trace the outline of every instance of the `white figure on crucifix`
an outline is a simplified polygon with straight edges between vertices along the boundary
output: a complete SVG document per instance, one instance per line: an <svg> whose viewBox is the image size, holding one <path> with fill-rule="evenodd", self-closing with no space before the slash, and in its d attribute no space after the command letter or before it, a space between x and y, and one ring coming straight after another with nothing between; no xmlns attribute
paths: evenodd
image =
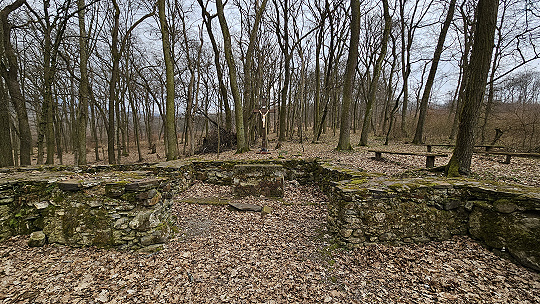
<svg viewBox="0 0 540 304"><path fill-rule="evenodd" d="M269 110L268 110L263 107L263 108L260 109L259 112L261 114L262 118L262 128L265 129L266 123L266 117L269 112Z"/></svg>
<svg viewBox="0 0 540 304"><path fill-rule="evenodd" d="M272 113L275 111L267 109L264 105L259 110L255 109L254 108L253 113L257 113L257 112L261 114L262 124L262 138L261 151L257 153L263 154L267 154L270 153L267 148L266 125L266 117L268 113Z"/></svg>

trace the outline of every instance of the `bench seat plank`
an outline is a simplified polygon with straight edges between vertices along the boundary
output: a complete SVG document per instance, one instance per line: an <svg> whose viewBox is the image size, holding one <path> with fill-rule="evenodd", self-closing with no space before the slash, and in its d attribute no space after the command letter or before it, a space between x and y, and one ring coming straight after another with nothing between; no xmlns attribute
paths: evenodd
<svg viewBox="0 0 540 304"><path fill-rule="evenodd" d="M449 155L447 154L441 153L419 152L400 152L396 151L378 150L371 149L367 151L375 153L375 159L377 160L381 160L382 158L382 154L384 153L389 154L408 155L421 156L425 156L426 158L426 168L433 168L434 166L436 156L437 157L445 157Z"/></svg>
<svg viewBox="0 0 540 304"><path fill-rule="evenodd" d="M489 151L491 152L485 152L482 154L502 155L506 156L506 158L504 162L502 163L506 164L510 164L511 158L511 157L515 157L534 158L540 158L540 153L531 153L511 152L495 152Z"/></svg>

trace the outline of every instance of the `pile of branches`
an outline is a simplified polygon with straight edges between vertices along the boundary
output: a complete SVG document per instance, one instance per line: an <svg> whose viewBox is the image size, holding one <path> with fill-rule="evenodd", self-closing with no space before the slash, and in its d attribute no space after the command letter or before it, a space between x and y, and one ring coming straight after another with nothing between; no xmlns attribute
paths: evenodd
<svg viewBox="0 0 540 304"><path fill-rule="evenodd" d="M212 129L207 136L203 138L196 153L197 154L214 153L218 153L218 141L219 143L219 152L221 152L235 149L237 143L236 140L236 133L233 132L220 127L218 128L213 128ZM218 136L218 130L219 129L219 139Z"/></svg>

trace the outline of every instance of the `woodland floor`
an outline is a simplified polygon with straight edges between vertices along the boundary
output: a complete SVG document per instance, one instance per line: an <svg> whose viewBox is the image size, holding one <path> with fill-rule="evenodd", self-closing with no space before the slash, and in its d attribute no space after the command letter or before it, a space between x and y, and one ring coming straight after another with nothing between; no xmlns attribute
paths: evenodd
<svg viewBox="0 0 540 304"><path fill-rule="evenodd" d="M359 141L359 134L351 134L351 143L355 151L349 152L335 152L338 140L337 136L323 134L318 143L291 141L284 142L281 149L273 149L276 145L276 134L270 134L268 147L271 153L264 155L255 153L259 150L259 143L253 146L251 151L237 155L234 151L226 151L218 155L214 153L196 155L190 159L227 160L293 158L317 158L331 161L337 164L360 169L371 172L384 173L390 175L417 175L434 174L423 171L418 173L418 169L425 169L425 157L418 156L383 154L384 161L374 161L374 153L369 153L368 149L378 149L407 152L426 152L426 147L392 140L388 146L383 145L384 140L380 138L370 139L368 147L355 146ZM510 164L502 164L506 156L498 155L488 155L480 153L473 154L470 177L476 179L508 182L531 186L540 187L540 159L513 157ZM149 155L149 149L141 148L143 162L152 163L165 161L164 147L162 143L157 148L157 153ZM447 164L452 153L452 148L434 147L433 152L448 154L448 157L437 157L434 166L442 166ZM100 160L96 162L94 152L89 148L87 158L89 165L106 164L106 152L100 150ZM130 154L121 158L121 164L137 163L139 157L135 147L131 147ZM68 153L63 155L63 164L70 165L74 163L73 154ZM505 150L514 151L514 147L506 147ZM178 150L183 151L183 146L180 142ZM430 142L437 143L443 141L431 140Z"/></svg>
<svg viewBox="0 0 540 304"><path fill-rule="evenodd" d="M195 197L231 197L231 187L197 183L175 199L174 209L181 232L161 251L150 255L93 248L72 248L56 245L33 248L27 247L27 236L14 237L0 244L0 303L313 303L540 303L540 274L502 259L466 237L456 237L448 241L395 247L376 245L355 249L335 248L325 230L326 198L315 186L303 186L293 181L287 183L283 201L249 197L242 200L272 207L274 211L263 218L257 213L231 211L223 206L191 204L182 201ZM285 147L268 155L257 155L254 151L239 155L227 152L221 154L219 159L275 157L320 157L369 171L400 175L433 174L415 170L425 166L424 157L390 155L383 161L375 161L365 148L356 148L354 152L342 153L334 152L335 143L302 146L297 143L285 143ZM473 178L515 182L540 187L539 160L518 158L509 165L501 164L502 156L475 156L473 160ZM425 147L394 144L384 149L424 151ZM449 159L440 158L435 165L444 165ZM217 155L206 155L205 158L217 158Z"/></svg>

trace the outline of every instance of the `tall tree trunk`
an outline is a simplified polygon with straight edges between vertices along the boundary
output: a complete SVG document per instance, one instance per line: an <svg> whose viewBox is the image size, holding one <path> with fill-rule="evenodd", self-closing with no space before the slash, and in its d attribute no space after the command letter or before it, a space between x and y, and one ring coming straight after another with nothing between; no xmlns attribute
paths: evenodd
<svg viewBox="0 0 540 304"><path fill-rule="evenodd" d="M114 23L112 30L112 44L111 49L112 61L112 66L108 100L108 118L106 132L107 130L107 138L108 164L116 164L115 147L115 113L117 94L117 86L119 75L119 68L120 54L118 49L119 37L118 39L119 31L119 27L120 9L117 0L112 0L114 11L113 19Z"/></svg>
<svg viewBox="0 0 540 304"><path fill-rule="evenodd" d="M54 105L52 88L54 79L54 69L51 62L51 47L50 35L46 34L45 37L44 66L43 103L42 108L41 131L45 138L46 148L47 151L45 164L54 164L55 142L55 136L53 119L54 117Z"/></svg>
<svg viewBox="0 0 540 304"><path fill-rule="evenodd" d="M435 78L436 73L439 61L442 53L447 32L451 24L453 17L455 9L456 0L451 0L449 6L447 15L439 36L433 59L430 70L420 103L420 109L415 135L412 144L421 144L423 141L423 132L426 118L427 114L428 103L431 92Z"/></svg>
<svg viewBox="0 0 540 304"><path fill-rule="evenodd" d="M12 150L12 145L10 127L10 117L8 107L9 100L4 87L3 81L0 77L0 144L0 167L13 166L14 162Z"/></svg>
<svg viewBox="0 0 540 304"><path fill-rule="evenodd" d="M454 140L456 134L459 126L459 121L463 106L464 93L467 86L468 81L470 72L469 65L469 56L473 44L474 28L470 34L469 30L470 22L462 4L460 8L461 13L463 21L464 44L464 48L463 53L461 57L461 63L460 67L461 73L461 81L459 84L457 96L457 101L455 107L455 113L449 139Z"/></svg>
<svg viewBox="0 0 540 304"><path fill-rule="evenodd" d="M96 121L97 119L95 113L95 107L93 103L90 108L91 112L91 121L92 135L94 143L94 147L95 161L100 161L99 152L99 140L97 132L97 125Z"/></svg>
<svg viewBox="0 0 540 304"><path fill-rule="evenodd" d="M312 142L315 142L319 133L319 127L321 123L321 118L320 120L321 112L320 114L321 108L320 102L321 96L321 82L320 75L321 71L320 62L320 57L321 51L323 44L324 32L324 28L326 16L326 9L321 17L321 22L316 42L315 59L315 90L314 103L313 130L313 138ZM328 1L325 2L328 3Z"/></svg>
<svg viewBox="0 0 540 304"><path fill-rule="evenodd" d="M260 8L257 8L258 1L256 1L255 14L255 18L254 23L250 31L248 47L246 51L243 69L244 73L244 87L243 96L244 114L243 114L245 133L245 138L249 140L249 134L250 128L249 119L252 115L254 104L254 95L252 75L253 71L252 70L254 56L253 56L255 49L257 39L257 35L260 23L266 8L267 0L262 0Z"/></svg>
<svg viewBox="0 0 540 304"><path fill-rule="evenodd" d="M488 123L489 118L493 109L494 99L494 88L495 74L499 65L501 48L501 45L504 39L502 31L503 26L506 14L506 10L507 6L505 4L500 21L500 25L496 27L498 37L497 41L497 45L495 47L495 52L493 58L491 70L489 78L489 91L486 103L485 113L483 123L481 127L481 142L485 144L486 138L486 130Z"/></svg>
<svg viewBox="0 0 540 304"><path fill-rule="evenodd" d="M380 72L382 68L382 64L384 59L386 55L388 42L390 34L391 26L391 18L389 10L388 0L382 0L383 5L384 17L385 22L382 40L381 45L381 51L376 61L373 71L373 75L369 89L368 98L364 115L364 119L362 128L361 137L359 145L362 146L367 146L372 114L372 107L376 98L376 94Z"/></svg>
<svg viewBox="0 0 540 304"><path fill-rule="evenodd" d="M237 82L236 67L232 52L231 39L229 29L225 18L222 0L216 0L217 13L224 41L224 48L225 56L229 69L229 74L230 84L235 106L235 116L237 144L237 153L241 153L249 151L246 141L245 136L243 119L242 102Z"/></svg>
<svg viewBox="0 0 540 304"><path fill-rule="evenodd" d="M77 0L78 13L79 31L80 34L79 39L80 59L79 66L81 77L80 76L79 99L79 104L77 122L77 147L75 147L78 156L77 165L87 165L86 148L88 109L89 81L87 68L88 64L88 39L86 31L85 18L85 0Z"/></svg>
<svg viewBox="0 0 540 304"><path fill-rule="evenodd" d="M291 61L291 56L289 48L289 36L288 27L289 17L288 19L289 7L288 8L289 0L284 0L283 3L284 23L283 34L280 33L279 22L276 27L278 38L278 42L282 51L284 59L284 73L283 86L280 93L279 122L279 129L278 142L276 148L277 149L281 148L281 143L286 140L287 110L287 99L290 80L291 68L290 69ZM278 6L276 2L274 2L276 7L277 12L279 19L279 13Z"/></svg>
<svg viewBox="0 0 540 304"><path fill-rule="evenodd" d="M198 0L202 10L203 18L212 46L214 53L214 62L216 70L218 77L219 84L219 88L222 100L224 106L225 118L225 129L232 132L232 116L228 97L227 88L224 82L223 78L223 71L221 66L220 57L220 52L212 30L211 20L216 16L211 16L206 9L202 1L203 0Z"/></svg>
<svg viewBox="0 0 540 304"><path fill-rule="evenodd" d="M20 165L23 166L31 165L31 134L27 110L26 103L22 94L18 77L18 67L17 58L10 40L11 26L8 20L9 14L23 5L27 1L23 0L17 0L3 8L0 12L0 50L3 58L0 62L1 73L6 83L10 98L14 106L17 116L20 144Z"/></svg>
<svg viewBox="0 0 540 304"><path fill-rule="evenodd" d="M360 4L359 0L351 0L350 6L351 8L351 22L350 26L351 30L348 56L343 85L343 94L341 112L341 119L339 139L337 150L352 150L352 147L350 143L350 130L351 126L350 119L350 108L352 99L353 85L353 81L357 63L360 28Z"/></svg>
<svg viewBox="0 0 540 304"><path fill-rule="evenodd" d="M132 112L132 116L134 128L134 133L138 156L138 162L143 162L144 160L142 156L140 145L139 130L139 123L140 125L138 111L135 105L133 88L130 85L128 89L128 94L129 104Z"/></svg>
<svg viewBox="0 0 540 304"><path fill-rule="evenodd" d="M494 44L494 37L497 21L497 17L499 0L479 0L477 7L477 17L474 41L471 52L470 67L470 74L464 96L462 112L460 118L460 123L455 147L451 158L446 167L446 174L450 177L459 176L461 173L466 175L470 173L471 162L475 139L475 132L481 104L484 97Z"/></svg>

